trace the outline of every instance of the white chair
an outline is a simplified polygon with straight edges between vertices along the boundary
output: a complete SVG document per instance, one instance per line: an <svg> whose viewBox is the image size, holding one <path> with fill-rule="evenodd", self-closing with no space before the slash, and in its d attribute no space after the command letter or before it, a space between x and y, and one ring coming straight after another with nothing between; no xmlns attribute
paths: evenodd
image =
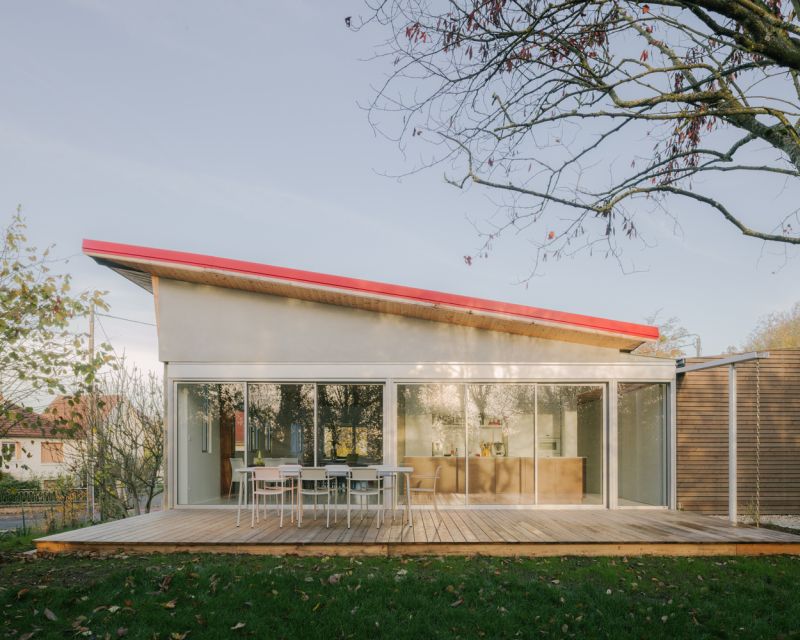
<svg viewBox="0 0 800 640"><path fill-rule="evenodd" d="M237 484L242 481L242 474L238 471L244 468L244 459L237 457L231 457L229 460L231 471L231 478L228 497L230 500L232 493L232 489L235 482Z"/></svg>
<svg viewBox="0 0 800 640"><path fill-rule="evenodd" d="M326 513L326 528L330 527L330 516L331 494L334 489L331 483L332 478L328 474L325 468L315 467L310 468L301 468L298 480L298 528L301 526L304 515L303 508L304 496L313 496L314 500L313 506L314 512L314 520L317 520L317 509L318 499L321 495L326 497L325 509ZM304 486L304 483L310 483L311 486Z"/></svg>
<svg viewBox="0 0 800 640"><path fill-rule="evenodd" d="M359 497L360 503L361 520L363 520L364 502L366 498L367 502L367 507L370 496L376 496L378 504L378 509L376 519L376 528L380 527L383 510L382 498L383 494L383 486L382 478L378 473L377 469L373 468L356 468L351 469L347 477L347 527L351 528L351 516L352 496Z"/></svg>
<svg viewBox="0 0 800 640"><path fill-rule="evenodd" d="M437 465L433 474L419 474L410 476L412 485L410 488L411 493L427 494L431 496L433 507L439 521L441 521L441 517L438 511L437 492L437 485L441 471L441 465ZM430 486L413 486L414 481L425 484L430 482ZM407 499L411 499L410 495Z"/></svg>
<svg viewBox="0 0 800 640"><path fill-rule="evenodd" d="M284 499L287 492L291 492L291 488L286 485L286 480L277 467L254 468L252 481L253 485L253 509L251 513L251 527L253 527L255 522L260 522L258 510L259 508L260 497L264 496L264 514L266 518L266 512L267 498L270 496L275 496L277 501L277 497L280 496L280 522L279 526L282 527L285 501Z"/></svg>

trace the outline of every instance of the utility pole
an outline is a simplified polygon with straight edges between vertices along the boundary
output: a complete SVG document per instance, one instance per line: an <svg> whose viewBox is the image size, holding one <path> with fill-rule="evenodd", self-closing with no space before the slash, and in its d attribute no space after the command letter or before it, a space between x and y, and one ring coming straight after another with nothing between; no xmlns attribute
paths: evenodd
<svg viewBox="0 0 800 640"><path fill-rule="evenodd" d="M89 390L88 413L86 424L88 428L88 439L89 443L86 462L87 466L87 504L89 511L89 518L93 523L95 518L95 502L94 483L93 462L94 448L95 392L94 380L92 380ZM94 367L95 347L95 305L93 301L90 306L88 343L89 353L89 362L91 367Z"/></svg>

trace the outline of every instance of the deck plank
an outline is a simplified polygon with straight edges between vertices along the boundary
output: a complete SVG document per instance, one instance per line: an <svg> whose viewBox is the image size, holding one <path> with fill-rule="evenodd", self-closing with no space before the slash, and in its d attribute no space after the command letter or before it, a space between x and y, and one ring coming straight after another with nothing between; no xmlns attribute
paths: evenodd
<svg viewBox="0 0 800 640"><path fill-rule="evenodd" d="M379 529L375 525L376 511L366 511L363 522L355 512L352 527L347 529L344 509L337 523L326 529L323 508L314 522L312 510L307 508L302 528L290 521L288 508L282 529L274 508L251 529L249 511L244 512L240 528L235 526L236 512L228 508L179 509L133 517L44 537L36 541L37 547L45 551L106 550L122 549L127 551L176 550L264 553L308 553L321 554L400 553L527 555L645 553L680 554L741 553L745 554L786 553L800 554L800 536L772 530L732 525L723 519L698 514L657 509L605 510L581 509L559 510L487 509L440 509L440 521L430 506L414 508L414 527L407 526L399 509L393 522L390 511Z"/></svg>

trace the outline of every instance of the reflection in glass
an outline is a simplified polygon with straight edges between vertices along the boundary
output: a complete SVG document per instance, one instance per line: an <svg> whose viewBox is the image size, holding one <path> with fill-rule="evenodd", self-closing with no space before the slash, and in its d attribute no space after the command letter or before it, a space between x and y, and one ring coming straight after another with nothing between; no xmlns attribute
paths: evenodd
<svg viewBox="0 0 800 640"><path fill-rule="evenodd" d="M534 385L502 384L468 384L467 404L468 464L468 490L470 504L534 504Z"/></svg>
<svg viewBox="0 0 800 640"><path fill-rule="evenodd" d="M238 384L189 384L181 383L177 385L178 487L178 504L218 504L228 502L233 480L231 465L231 458L242 456L244 451L243 388ZM235 503L235 495L231 498Z"/></svg>
<svg viewBox="0 0 800 640"><path fill-rule="evenodd" d="M281 384L253 383L248 385L248 410L250 462L258 458L287 461L293 459L302 464L314 465L314 384Z"/></svg>
<svg viewBox="0 0 800 640"><path fill-rule="evenodd" d="M337 462L355 465L378 463L383 461L383 385L357 384L321 384L317 386L318 418L317 465Z"/></svg>
<svg viewBox="0 0 800 640"><path fill-rule="evenodd" d="M538 385L537 390L537 430L538 504L603 504L603 430L604 418L603 387L586 385Z"/></svg>
<svg viewBox="0 0 800 640"><path fill-rule="evenodd" d="M618 387L618 491L619 505L652 505L663 506L667 504L667 385L663 383L620 383Z"/></svg>
<svg viewBox="0 0 800 640"><path fill-rule="evenodd" d="M398 462L414 467L415 474L432 475L437 467L441 467L437 491L442 503L464 505L466 492L464 460L465 450L464 386L455 384L398 384L397 389L397 431ZM427 496L421 494L413 499L423 502Z"/></svg>

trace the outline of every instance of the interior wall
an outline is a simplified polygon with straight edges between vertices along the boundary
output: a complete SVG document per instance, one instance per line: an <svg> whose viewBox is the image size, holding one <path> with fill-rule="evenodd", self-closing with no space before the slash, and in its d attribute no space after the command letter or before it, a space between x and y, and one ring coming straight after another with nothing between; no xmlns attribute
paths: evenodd
<svg viewBox="0 0 800 640"><path fill-rule="evenodd" d="M634 391L620 395L618 417L618 475L619 499L649 505L665 505L667 500L665 483L667 435L666 424L666 413L667 389L665 385L643 385Z"/></svg>
<svg viewBox="0 0 800 640"><path fill-rule="evenodd" d="M591 494L602 495L603 473L603 434L605 421L603 412L604 404L601 398L579 404L578 419L580 427L578 433L578 446L577 455L586 458L586 493Z"/></svg>
<svg viewBox="0 0 800 640"><path fill-rule="evenodd" d="M198 392L204 385L179 385L177 393L178 397L178 450L179 504L201 504L218 500L221 494L220 435L219 411L214 411L209 402L208 415L202 395ZM208 451L203 452L203 431L206 427L207 414L210 422Z"/></svg>

